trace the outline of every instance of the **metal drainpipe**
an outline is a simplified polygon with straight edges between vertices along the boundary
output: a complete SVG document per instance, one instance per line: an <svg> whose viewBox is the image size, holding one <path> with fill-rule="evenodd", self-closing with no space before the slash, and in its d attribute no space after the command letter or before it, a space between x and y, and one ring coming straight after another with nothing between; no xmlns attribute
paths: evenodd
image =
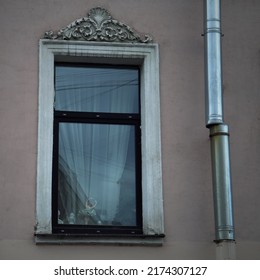
<svg viewBox="0 0 260 280"><path fill-rule="evenodd" d="M220 0L204 0L204 30L205 52L205 82L206 104L206 126L210 131L212 170L214 203L215 225L215 241L217 244L217 258L222 259L231 258L235 258L235 254L233 248L235 237L233 219L232 192L230 165L229 138L229 133L228 126L224 123L223 118L222 82L222 67L221 44L221 20L220 16L221 10Z"/></svg>

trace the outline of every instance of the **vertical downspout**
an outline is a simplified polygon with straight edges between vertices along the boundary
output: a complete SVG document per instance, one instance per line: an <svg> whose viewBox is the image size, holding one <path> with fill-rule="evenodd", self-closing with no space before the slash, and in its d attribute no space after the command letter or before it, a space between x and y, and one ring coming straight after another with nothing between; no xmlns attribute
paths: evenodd
<svg viewBox="0 0 260 280"><path fill-rule="evenodd" d="M204 0L204 31L205 53L205 82L206 116L206 126L210 132L211 150L212 172L215 222L215 241L217 245L216 252L218 259L235 259L235 239L233 219L232 192L230 165L229 138L229 131L228 126L224 123L223 118L222 73L221 36L222 38L221 27L221 23L220 12L221 14L220 0Z"/></svg>

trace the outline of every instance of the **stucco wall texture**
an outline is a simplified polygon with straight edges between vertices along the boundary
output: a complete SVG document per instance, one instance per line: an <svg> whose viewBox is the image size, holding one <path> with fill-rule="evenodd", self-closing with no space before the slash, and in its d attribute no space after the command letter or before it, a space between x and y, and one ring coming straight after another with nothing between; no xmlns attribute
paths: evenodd
<svg viewBox="0 0 260 280"><path fill-rule="evenodd" d="M0 259L155 259L215 259L213 199L212 190L209 138L204 119L204 64L203 19L203 0L197 0L73 0L11 0L1 1L0 18L1 27L0 60ZM35 245L34 239L36 182L37 134L38 108L38 44L45 31L63 28L76 19L84 17L90 9L99 5L109 10L113 17L133 27L137 32L151 34L160 48L160 63L161 125L165 229L166 237L163 247L62 245ZM231 159L236 237L237 259L260 259L260 217L259 212L260 182L260 112L259 108L260 94L260 38L256 32L260 27L260 2L253 0L222 0L223 54L223 78L225 121L230 126Z"/></svg>

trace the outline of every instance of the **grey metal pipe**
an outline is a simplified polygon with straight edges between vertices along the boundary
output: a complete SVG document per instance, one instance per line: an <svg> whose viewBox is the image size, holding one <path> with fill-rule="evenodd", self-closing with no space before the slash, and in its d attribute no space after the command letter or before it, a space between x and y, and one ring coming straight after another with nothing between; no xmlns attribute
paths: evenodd
<svg viewBox="0 0 260 280"><path fill-rule="evenodd" d="M222 65L221 42L222 33L221 32L221 20L220 16L221 12L221 5L220 0L204 0L204 31L205 53L205 85L206 107L206 125L210 130L212 169L214 203L215 223L215 238L217 242L225 240L234 240L235 238L233 218L232 191L230 166L229 135L228 126L224 124L223 117L222 82Z"/></svg>
<svg viewBox="0 0 260 280"><path fill-rule="evenodd" d="M230 163L229 140L229 135L228 126L225 124L221 124L219 125L215 125L210 127L211 150L213 185L214 203L215 225L215 233L216 241L225 240L235 240L233 214L232 191Z"/></svg>
<svg viewBox="0 0 260 280"><path fill-rule="evenodd" d="M208 127L215 124L223 123L222 81L222 71L221 38L222 34L221 29L221 22L220 15L221 11L220 0L204 0L204 26L205 62L205 75L207 78L205 79L206 109L206 126Z"/></svg>

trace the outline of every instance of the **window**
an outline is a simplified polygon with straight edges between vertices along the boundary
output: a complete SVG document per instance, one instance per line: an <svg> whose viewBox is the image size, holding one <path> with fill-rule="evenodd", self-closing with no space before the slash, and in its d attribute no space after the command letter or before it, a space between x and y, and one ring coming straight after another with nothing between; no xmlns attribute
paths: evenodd
<svg viewBox="0 0 260 280"><path fill-rule="evenodd" d="M139 68L133 67L69 64L55 64L54 143L52 194L52 227L54 233L119 233L138 234L142 233L141 180L141 149L139 99Z"/></svg>
<svg viewBox="0 0 260 280"><path fill-rule="evenodd" d="M160 245L164 236L160 137L159 58L157 44L82 42L78 42L42 39L40 45L38 152L36 218L35 234L37 243L82 243L143 244Z"/></svg>

